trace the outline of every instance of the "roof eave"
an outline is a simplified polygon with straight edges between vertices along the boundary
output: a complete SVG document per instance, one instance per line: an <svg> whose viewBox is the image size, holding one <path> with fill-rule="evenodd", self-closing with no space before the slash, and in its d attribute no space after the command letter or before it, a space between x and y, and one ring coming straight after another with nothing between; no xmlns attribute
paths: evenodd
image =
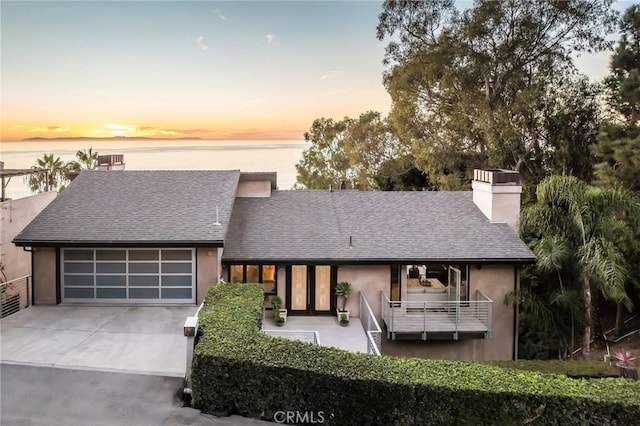
<svg viewBox="0 0 640 426"><path fill-rule="evenodd" d="M24 240L13 239L13 244L20 247L159 247L223 247L223 240L184 240L180 241L160 240L134 241L112 240L86 240L70 241L50 240L46 241L38 240Z"/></svg>
<svg viewBox="0 0 640 426"><path fill-rule="evenodd" d="M266 258L262 259L258 258L231 258L222 256L222 264L235 264L255 262L263 264L341 264L345 265L362 264L379 264L402 263L408 264L435 263L458 263L481 264L510 264L519 265L536 264L536 258L431 258L422 258L418 259L414 258L392 258L381 258L377 259L367 258L333 258Z"/></svg>

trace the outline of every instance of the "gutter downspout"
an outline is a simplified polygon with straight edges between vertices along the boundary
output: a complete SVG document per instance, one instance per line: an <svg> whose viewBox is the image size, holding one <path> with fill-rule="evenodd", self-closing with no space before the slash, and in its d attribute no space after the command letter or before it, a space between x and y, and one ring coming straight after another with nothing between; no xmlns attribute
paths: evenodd
<svg viewBox="0 0 640 426"><path fill-rule="evenodd" d="M23 246L23 251L28 252L32 255L30 256L31 270L31 290L29 293L29 286L27 286L28 298L27 296L29 306L33 306L34 301L35 299L34 294L35 290L34 279L34 249L31 247L27 248L26 246Z"/></svg>

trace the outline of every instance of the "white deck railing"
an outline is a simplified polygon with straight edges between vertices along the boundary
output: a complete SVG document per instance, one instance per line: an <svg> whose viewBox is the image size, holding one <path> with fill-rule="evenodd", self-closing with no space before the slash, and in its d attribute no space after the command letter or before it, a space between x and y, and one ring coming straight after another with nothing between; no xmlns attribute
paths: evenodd
<svg viewBox="0 0 640 426"><path fill-rule="evenodd" d="M0 283L0 295L1 317L5 317L26 308L31 305L32 289L32 285L31 274L8 281Z"/></svg>
<svg viewBox="0 0 640 426"><path fill-rule="evenodd" d="M478 290L473 301L390 301L382 291L381 294L382 318L387 327L387 337L395 340L396 334L420 334L423 341L427 339L429 334L435 333L440 334L451 333L454 340L458 339L459 333L483 333L485 338L490 338L492 326L492 309L493 301Z"/></svg>
<svg viewBox="0 0 640 426"><path fill-rule="evenodd" d="M281 337L286 338L292 340L298 340L310 343L317 345L320 345L320 339L318 331L303 330L284 330L268 329L264 329L263 332L271 336Z"/></svg>
<svg viewBox="0 0 640 426"><path fill-rule="evenodd" d="M360 320L367 337L367 353L372 354L379 356L381 355L381 337L382 331L370 306L363 294L359 291L359 310Z"/></svg>

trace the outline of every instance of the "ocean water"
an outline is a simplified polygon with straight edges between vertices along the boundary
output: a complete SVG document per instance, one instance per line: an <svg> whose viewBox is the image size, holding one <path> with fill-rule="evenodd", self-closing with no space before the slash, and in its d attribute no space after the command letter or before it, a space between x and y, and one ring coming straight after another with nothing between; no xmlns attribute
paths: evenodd
<svg viewBox="0 0 640 426"><path fill-rule="evenodd" d="M74 160L76 151L91 148L101 154L124 154L125 170L228 170L238 169L242 171L276 171L279 189L291 189L296 181L295 164L300 161L303 152L309 145L302 140L130 140L123 141L88 139L49 140L0 142L0 161L4 161L6 169L30 168L45 153L52 153L65 161ZM21 177L13 177L7 187L7 197L12 198L19 198L30 195L29 188Z"/></svg>

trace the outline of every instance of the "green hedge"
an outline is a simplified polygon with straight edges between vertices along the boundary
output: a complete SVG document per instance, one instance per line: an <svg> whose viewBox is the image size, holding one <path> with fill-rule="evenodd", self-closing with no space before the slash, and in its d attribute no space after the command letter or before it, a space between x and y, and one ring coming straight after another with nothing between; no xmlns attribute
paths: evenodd
<svg viewBox="0 0 640 426"><path fill-rule="evenodd" d="M574 378L593 378L618 377L616 368L602 361L592 360L593 361L571 360L521 360L517 361L490 361L484 363L501 367L529 371L535 371L543 373L562 374Z"/></svg>
<svg viewBox="0 0 640 426"><path fill-rule="evenodd" d="M256 418L273 419L274 414L290 411L331 425L466 425L504 425L528 423L533 425L636 424L640 418L640 382L632 382L621 379L571 379L566 376L508 369L482 364L366 355L269 336L259 332L262 315L263 291L260 285L219 284L212 287L200 316L202 335L194 351L192 374L193 403L207 413L233 413Z"/></svg>

